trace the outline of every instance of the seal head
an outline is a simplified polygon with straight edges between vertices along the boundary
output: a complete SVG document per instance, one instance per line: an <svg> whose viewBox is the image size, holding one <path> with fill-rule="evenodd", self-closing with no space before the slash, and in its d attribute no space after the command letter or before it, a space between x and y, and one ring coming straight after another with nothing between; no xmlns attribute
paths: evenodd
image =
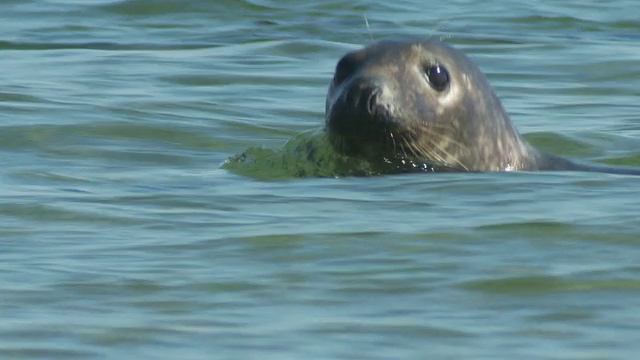
<svg viewBox="0 0 640 360"><path fill-rule="evenodd" d="M482 73L463 53L435 40L413 39L379 41L359 50L344 55L338 63L327 96L325 112L325 129L333 145L342 153L388 163L402 164L403 168L428 169L444 169L452 171L488 171L537 170L547 167L548 159L525 142L511 122L502 105Z"/></svg>

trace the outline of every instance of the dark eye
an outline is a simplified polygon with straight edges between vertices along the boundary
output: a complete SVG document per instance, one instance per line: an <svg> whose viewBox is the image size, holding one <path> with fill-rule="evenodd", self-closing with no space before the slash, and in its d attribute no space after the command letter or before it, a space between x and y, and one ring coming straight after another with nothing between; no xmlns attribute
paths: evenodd
<svg viewBox="0 0 640 360"><path fill-rule="evenodd" d="M357 68L358 62L355 57L354 54L350 53L342 57L337 64L336 69L334 75L334 82L336 85L341 83L349 77L355 70Z"/></svg>
<svg viewBox="0 0 640 360"><path fill-rule="evenodd" d="M444 66L440 65L432 65L425 68L425 73L430 83L435 90L439 91L443 91L449 85L450 81L449 73Z"/></svg>

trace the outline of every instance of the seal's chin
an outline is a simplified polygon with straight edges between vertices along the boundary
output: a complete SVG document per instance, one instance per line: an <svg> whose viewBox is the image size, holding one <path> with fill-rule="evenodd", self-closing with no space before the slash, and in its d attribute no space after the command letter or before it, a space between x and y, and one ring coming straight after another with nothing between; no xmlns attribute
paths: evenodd
<svg viewBox="0 0 640 360"><path fill-rule="evenodd" d="M348 156L355 156L370 159L395 157L400 153L396 143L397 129L389 123L389 119L374 117L368 117L364 118L360 115L345 113L347 114L334 114L327 120L326 132L332 144L337 151Z"/></svg>
<svg viewBox="0 0 640 360"><path fill-rule="evenodd" d="M403 141L401 135L391 132L369 133L367 137L355 136L353 134L345 135L337 133L327 127L326 132L334 148L337 152L346 156L365 160L371 165L375 172L382 173L430 172L436 171L444 168L440 161L431 161L426 158L417 156L397 141Z"/></svg>
<svg viewBox="0 0 640 360"><path fill-rule="evenodd" d="M389 142L387 134L384 132L373 131L370 129L361 129L353 132L343 131L343 129L330 126L327 126L326 131L333 145L337 151L352 156L365 156L371 153L371 155L382 152L384 150L390 150L388 143Z"/></svg>

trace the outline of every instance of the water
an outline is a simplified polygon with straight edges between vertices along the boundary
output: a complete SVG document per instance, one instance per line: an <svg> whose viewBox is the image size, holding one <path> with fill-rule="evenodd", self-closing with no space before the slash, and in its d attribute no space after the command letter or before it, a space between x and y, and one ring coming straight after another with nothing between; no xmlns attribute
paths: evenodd
<svg viewBox="0 0 640 360"><path fill-rule="evenodd" d="M369 177L279 177L282 163L250 174L221 168L223 161L254 146L277 152L291 138L322 125L325 92L337 59L346 51L385 37L412 35L438 36L469 54L489 78L521 132L540 148L584 161L640 166L640 67L638 3L631 1L454 2L386 1L194 1L146 0L112 1L3 1L0 5L0 305L0 358L361 359L422 358L631 359L640 351L640 206L637 177L595 173L421 174Z"/></svg>

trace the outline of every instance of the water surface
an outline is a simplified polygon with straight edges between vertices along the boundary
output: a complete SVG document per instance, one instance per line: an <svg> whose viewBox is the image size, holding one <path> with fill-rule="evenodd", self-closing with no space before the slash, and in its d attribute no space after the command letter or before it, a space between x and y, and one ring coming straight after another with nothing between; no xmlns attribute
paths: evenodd
<svg viewBox="0 0 640 360"><path fill-rule="evenodd" d="M278 152L289 139L322 126L325 93L336 62L343 53L382 38L411 35L436 36L465 51L487 75L520 131L539 148L583 161L640 166L640 97L639 6L635 1L449 2L299 1L37 0L1 2L0 12L0 270L0 358L358 359L423 358L631 359L640 351L640 225L639 178L631 176L574 172L443 174L416 174L369 177L277 177L285 164L274 164L250 175L222 168L223 161L254 146Z"/></svg>

